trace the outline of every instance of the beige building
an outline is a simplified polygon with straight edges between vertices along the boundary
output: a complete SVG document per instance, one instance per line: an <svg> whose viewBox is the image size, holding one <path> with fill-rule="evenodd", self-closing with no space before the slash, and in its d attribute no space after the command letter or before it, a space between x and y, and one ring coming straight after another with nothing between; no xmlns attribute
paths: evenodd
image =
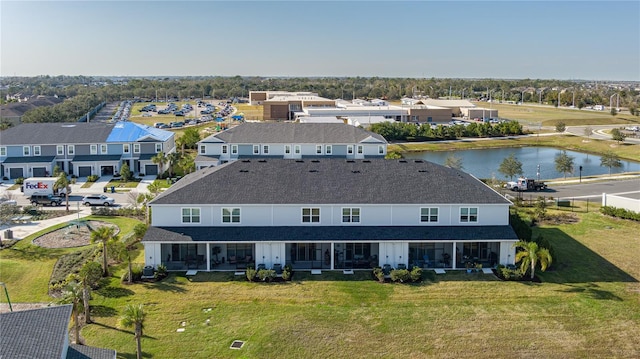
<svg viewBox="0 0 640 359"><path fill-rule="evenodd" d="M314 95L287 95L283 96L276 96L267 99L262 102L263 110L263 120L294 120L294 113L301 112L303 108L316 108L335 107L335 101Z"/></svg>
<svg viewBox="0 0 640 359"><path fill-rule="evenodd" d="M313 96L317 97L318 95L317 93L309 92L299 92L277 91L249 91L249 100L251 105L261 105L267 100L272 99L275 97L286 97L309 96Z"/></svg>
<svg viewBox="0 0 640 359"><path fill-rule="evenodd" d="M476 108L462 108L461 110L463 118L468 119L491 119L498 118L498 109Z"/></svg>

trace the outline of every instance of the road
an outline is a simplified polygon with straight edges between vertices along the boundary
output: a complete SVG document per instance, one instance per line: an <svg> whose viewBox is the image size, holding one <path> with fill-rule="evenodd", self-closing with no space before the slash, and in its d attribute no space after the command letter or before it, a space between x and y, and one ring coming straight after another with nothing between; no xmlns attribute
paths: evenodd
<svg viewBox="0 0 640 359"><path fill-rule="evenodd" d="M600 199L603 193L614 195L620 195L627 198L640 199L640 178L625 180L614 180L608 181L577 184L557 184L551 185L546 191L532 192L523 192L523 197L536 196L551 196L555 198L591 199Z"/></svg>
<svg viewBox="0 0 640 359"><path fill-rule="evenodd" d="M587 137L585 134L585 129L588 127L592 129L592 133L590 138L605 140L611 140L611 135L603 132L605 130L611 130L609 129L624 127L623 125L591 125L587 126L568 126L564 132L578 136ZM634 138L628 137L625 139L625 143L634 144L640 144L640 138Z"/></svg>

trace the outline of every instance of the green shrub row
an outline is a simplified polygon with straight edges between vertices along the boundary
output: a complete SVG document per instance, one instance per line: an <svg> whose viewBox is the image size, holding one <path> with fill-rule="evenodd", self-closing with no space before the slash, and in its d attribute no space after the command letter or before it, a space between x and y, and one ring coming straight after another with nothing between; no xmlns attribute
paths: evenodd
<svg viewBox="0 0 640 359"><path fill-rule="evenodd" d="M49 284L52 288L61 283L64 283L68 275L74 273L78 273L81 267L87 262L95 257L96 252L96 248L88 248L86 249L64 255L59 258L55 264L50 279Z"/></svg>
<svg viewBox="0 0 640 359"><path fill-rule="evenodd" d="M640 221L640 213L629 210L622 208L618 208L610 206L604 206L600 208L601 213L610 216L624 219L628 219L636 221Z"/></svg>
<svg viewBox="0 0 640 359"><path fill-rule="evenodd" d="M508 268L503 265L498 265L497 268L496 273L501 279L509 281L518 281L522 279L525 273L524 273L518 268L514 269L512 268Z"/></svg>
<svg viewBox="0 0 640 359"><path fill-rule="evenodd" d="M87 177L87 182L96 182L99 178L99 176L97 175L90 175L88 176Z"/></svg>
<svg viewBox="0 0 640 359"><path fill-rule="evenodd" d="M385 139L390 140L422 141L448 139L453 139L467 137L495 137L511 135L519 135L523 134L523 127L516 121L508 121L494 125L487 123L479 123L475 122L471 123L466 126L460 125L447 126L439 125L432 129L430 124L424 124L417 126L412 123L390 122L379 123L371 125L371 131L382 135Z"/></svg>
<svg viewBox="0 0 640 359"><path fill-rule="evenodd" d="M247 280L252 281L272 282L277 279L276 271L272 269L263 269L257 270L252 267L246 267L245 273ZM287 281L291 280L293 273L293 268L289 265L284 265L282 272L281 280Z"/></svg>
<svg viewBox="0 0 640 359"><path fill-rule="evenodd" d="M422 268L415 266L411 270L403 269L394 269L389 272L390 281L404 283L418 282L422 280ZM383 269L380 267L375 267L373 270L373 274L376 279L381 282L384 282L386 278Z"/></svg>
<svg viewBox="0 0 640 359"><path fill-rule="evenodd" d="M92 215L105 216L117 216L130 217L138 219L145 219L145 210L141 208L127 207L122 207L116 208L95 206L97 207L91 207Z"/></svg>

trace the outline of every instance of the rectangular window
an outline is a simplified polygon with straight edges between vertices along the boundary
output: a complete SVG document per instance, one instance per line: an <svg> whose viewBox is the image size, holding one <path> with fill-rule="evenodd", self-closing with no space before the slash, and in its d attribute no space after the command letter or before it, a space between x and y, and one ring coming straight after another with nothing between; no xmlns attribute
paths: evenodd
<svg viewBox="0 0 640 359"><path fill-rule="evenodd" d="M67 151L68 155L74 155L75 153L75 145L68 145L67 147Z"/></svg>
<svg viewBox="0 0 640 359"><path fill-rule="evenodd" d="M460 209L460 222L466 223L473 222L478 222L478 208L472 207L468 208L464 207Z"/></svg>
<svg viewBox="0 0 640 359"><path fill-rule="evenodd" d="M263 148L263 154L269 154L269 145L264 145Z"/></svg>
<svg viewBox="0 0 640 359"><path fill-rule="evenodd" d="M6 156L7 152L7 148L3 146L4 147L0 147L0 156Z"/></svg>
<svg viewBox="0 0 640 359"><path fill-rule="evenodd" d="M379 154L383 154L385 153L384 146L380 145L379 147L378 145L378 152Z"/></svg>
<svg viewBox="0 0 640 359"><path fill-rule="evenodd" d="M321 155L322 153L322 145L316 145L316 154Z"/></svg>
<svg viewBox="0 0 640 359"><path fill-rule="evenodd" d="M290 154L291 152L291 146L289 145L285 145L285 154Z"/></svg>
<svg viewBox="0 0 640 359"><path fill-rule="evenodd" d="M41 154L41 146L34 146L33 149L33 155L36 156L40 156Z"/></svg>
<svg viewBox="0 0 640 359"><path fill-rule="evenodd" d="M128 144L124 144L123 147L123 153L127 154L130 153L130 145Z"/></svg>
<svg viewBox="0 0 640 359"><path fill-rule="evenodd" d="M158 153L162 152L162 143L156 143L155 146L155 152Z"/></svg>
<svg viewBox="0 0 640 359"><path fill-rule="evenodd" d="M28 146L23 146L23 155L26 156L30 156L30 147Z"/></svg>
<svg viewBox="0 0 640 359"><path fill-rule="evenodd" d="M200 223L200 208L182 208L182 223Z"/></svg>
<svg viewBox="0 0 640 359"><path fill-rule="evenodd" d="M100 147L100 153L103 154L107 154L108 152L108 146L105 144L101 144Z"/></svg>
<svg viewBox="0 0 640 359"><path fill-rule="evenodd" d="M325 148L325 154L330 155L332 154L332 145L326 145Z"/></svg>
<svg viewBox="0 0 640 359"><path fill-rule="evenodd" d="M95 144L91 144L90 147L90 154L97 154L98 152L97 145Z"/></svg>
<svg viewBox="0 0 640 359"><path fill-rule="evenodd" d="M222 222L225 223L240 223L240 208L223 208L222 211Z"/></svg>
<svg viewBox="0 0 640 359"><path fill-rule="evenodd" d="M227 145L222 145L222 154L226 154L228 153L228 149Z"/></svg>
<svg viewBox="0 0 640 359"><path fill-rule="evenodd" d="M254 155L258 155L260 153L259 149L259 145L253 145L253 153Z"/></svg>
<svg viewBox="0 0 640 359"><path fill-rule="evenodd" d="M359 223L360 221L360 208L343 208L342 211L342 222L345 223Z"/></svg>
<svg viewBox="0 0 640 359"><path fill-rule="evenodd" d="M133 153L140 153L140 144L138 143L134 143L133 146Z"/></svg>
<svg viewBox="0 0 640 359"><path fill-rule="evenodd" d="M64 146L62 145L57 145L56 148L56 153L59 157L60 156L64 155Z"/></svg>
<svg viewBox="0 0 640 359"><path fill-rule="evenodd" d="M357 148L357 153L359 154L363 154L363 147L362 145L358 145Z"/></svg>
<svg viewBox="0 0 640 359"><path fill-rule="evenodd" d="M300 154L301 152L301 146L299 145L295 145L294 148L295 154Z"/></svg>
<svg viewBox="0 0 640 359"><path fill-rule="evenodd" d="M205 153L206 155L206 146L202 145L200 145L200 149L199 153L204 155Z"/></svg>
<svg viewBox="0 0 640 359"><path fill-rule="evenodd" d="M302 208L302 222L305 223L319 223L320 221L320 208Z"/></svg>
<svg viewBox="0 0 640 359"><path fill-rule="evenodd" d="M347 148L347 154L353 154L353 147L352 145L348 145Z"/></svg>
<svg viewBox="0 0 640 359"><path fill-rule="evenodd" d="M423 222L438 222L438 208L421 208L421 214L420 221Z"/></svg>
<svg viewBox="0 0 640 359"><path fill-rule="evenodd" d="M231 148L231 153L235 155L239 154L238 153L238 145L232 145Z"/></svg>

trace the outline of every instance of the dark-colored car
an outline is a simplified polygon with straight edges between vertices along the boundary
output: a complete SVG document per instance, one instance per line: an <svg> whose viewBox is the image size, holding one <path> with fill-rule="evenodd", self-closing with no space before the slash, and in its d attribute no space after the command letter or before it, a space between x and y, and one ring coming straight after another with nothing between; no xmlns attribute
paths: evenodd
<svg viewBox="0 0 640 359"><path fill-rule="evenodd" d="M38 205L46 205L57 206L61 205L61 204L63 200L61 197L52 195L50 194L32 194L30 198L30 203L35 206Z"/></svg>

